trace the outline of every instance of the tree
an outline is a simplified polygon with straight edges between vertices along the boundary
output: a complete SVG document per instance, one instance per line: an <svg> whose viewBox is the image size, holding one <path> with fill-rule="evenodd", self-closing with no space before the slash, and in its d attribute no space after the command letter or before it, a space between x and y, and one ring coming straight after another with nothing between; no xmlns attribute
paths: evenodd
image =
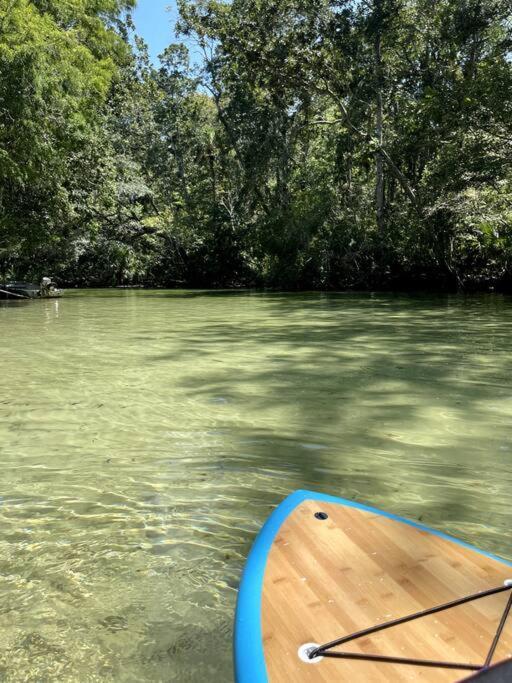
<svg viewBox="0 0 512 683"><path fill-rule="evenodd" d="M185 44L170 44L157 67L150 63L144 43L133 34L128 2L65 0L0 0L0 260L4 272L26 277L48 267L68 281L83 283L227 286L260 284L288 288L507 285L511 252L512 21L506 0L233 0L181 0L179 28ZM190 60L186 43L194 44L194 60Z"/></svg>
<svg viewBox="0 0 512 683"><path fill-rule="evenodd" d="M3 271L12 266L14 270L30 274L31 266L39 259L46 260L50 253L56 257L65 246L77 220L74 197L83 192L83 185L94 181L93 157L101 111L117 68L128 54L127 46L120 36L116 22L121 10L132 5L133 1L99 0L93 4L74 0L64 3L57 0L0 0L0 257Z"/></svg>

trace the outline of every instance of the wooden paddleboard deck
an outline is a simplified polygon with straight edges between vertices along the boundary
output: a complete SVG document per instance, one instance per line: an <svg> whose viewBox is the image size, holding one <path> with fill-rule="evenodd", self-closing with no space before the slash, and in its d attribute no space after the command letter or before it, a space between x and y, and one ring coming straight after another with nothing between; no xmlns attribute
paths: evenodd
<svg viewBox="0 0 512 683"><path fill-rule="evenodd" d="M476 593L501 587L512 578L512 564L424 526L354 502L305 491L298 491L287 498L272 514L260 533L249 556L240 587L235 624L235 672L237 683L331 683L335 681L394 682L409 681L458 681L472 674L467 670L342 658L319 657L304 661L299 656L300 647L312 643L321 645L352 633ZM511 594L509 589L498 593L368 635L331 649L340 652L437 661L478 666L483 665ZM512 613L503 628L492 663L512 657Z"/></svg>

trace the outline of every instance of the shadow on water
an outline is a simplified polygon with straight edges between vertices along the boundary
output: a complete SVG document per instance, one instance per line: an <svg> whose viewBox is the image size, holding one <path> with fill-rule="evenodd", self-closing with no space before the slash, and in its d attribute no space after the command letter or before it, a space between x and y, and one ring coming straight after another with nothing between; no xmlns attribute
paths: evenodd
<svg viewBox="0 0 512 683"><path fill-rule="evenodd" d="M31 305L33 302L30 300L24 300L4 299L0 299L0 308L15 308L13 307L19 308Z"/></svg>
<svg viewBox="0 0 512 683"><path fill-rule="evenodd" d="M304 291L298 292L285 290L241 289L152 289L125 287L127 288L95 288L83 289L73 288L64 290L67 298L105 298L136 297L140 299L153 298L182 299L189 300L210 298L217 299L254 297L269 300L275 299L286 300L292 298L296 301L305 301L334 300L339 299L360 301L365 298L375 299L400 300L406 299L412 301L423 300L431 303L436 300L443 301L449 297L453 301L457 300L474 299L476 295L448 295L441 293L426 293L421 291L409 293L405 292L361 292L352 290L348 291ZM482 297L495 297L502 295L482 295Z"/></svg>
<svg viewBox="0 0 512 683"><path fill-rule="evenodd" d="M231 680L231 631L238 581L251 541L274 506L294 488L308 488L363 501L446 530L497 553L512 556L509 509L512 407L512 308L507 297L479 297L240 292L116 291L71 292L55 305L34 305L19 311L0 310L5 351L0 379L0 445L4 490L0 503L0 668L44 680L60 680L66 670L73 679L178 681Z"/></svg>
<svg viewBox="0 0 512 683"><path fill-rule="evenodd" d="M192 299L208 297L216 298L217 297L232 297L234 298L241 297L265 295L264 293L256 290L246 290L242 289L230 290L185 290L163 289L121 288L117 289L113 288L97 289L92 288L90 289L76 289L65 290L66 298L80 299L95 298L104 299L108 298L115 299L122 297L136 297L139 299Z"/></svg>
<svg viewBox="0 0 512 683"><path fill-rule="evenodd" d="M230 319L213 320L182 340L173 334L172 353L149 357L152 363L202 364L203 372L186 377L181 384L192 398L229 407L243 406L245 418L237 424L240 456L232 456L231 466L268 474L260 480L265 489L272 476L280 483L265 497L274 503L295 487L313 488L378 504L381 500L399 511L448 528L462 522L486 523L485 494L477 487L490 462L481 455L488 450L495 477L509 479L507 459L495 449L509 449L508 415L500 411L499 402L509 399L512 361L510 337L512 311L505 297L414 296L406 298L390 295L261 295L266 315L250 317L233 308ZM271 413L280 414L281 431L272 424ZM254 417L254 425L247 429L247 412ZM228 410L226 428L234 427ZM252 497L251 491L242 490L239 495ZM262 489L254 495L261 501Z"/></svg>

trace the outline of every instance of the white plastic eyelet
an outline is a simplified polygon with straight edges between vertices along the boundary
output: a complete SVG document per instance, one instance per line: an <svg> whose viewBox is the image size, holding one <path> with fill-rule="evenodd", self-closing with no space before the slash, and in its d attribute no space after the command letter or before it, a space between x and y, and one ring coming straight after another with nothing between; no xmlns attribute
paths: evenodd
<svg viewBox="0 0 512 683"><path fill-rule="evenodd" d="M312 664L318 664L323 658L322 656L318 656L314 658L310 658L309 655L313 650L320 646L315 643L306 643L299 647L298 652L299 659L305 663Z"/></svg>

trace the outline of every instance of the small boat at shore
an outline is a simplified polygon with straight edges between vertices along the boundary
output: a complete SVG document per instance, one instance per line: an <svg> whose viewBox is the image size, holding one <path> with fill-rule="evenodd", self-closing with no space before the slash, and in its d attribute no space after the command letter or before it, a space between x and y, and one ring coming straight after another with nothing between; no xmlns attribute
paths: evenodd
<svg viewBox="0 0 512 683"><path fill-rule="evenodd" d="M5 284L0 284L0 299L7 300L11 299L16 300L25 299L58 298L62 296L62 292L50 278L44 277L39 285L25 282L13 282Z"/></svg>
<svg viewBox="0 0 512 683"><path fill-rule="evenodd" d="M434 683L467 680L494 683L512 681L512 563L421 524L355 502L308 491L297 491L284 500L271 514L254 543L243 574L237 602L234 638L235 676L237 683L332 683L342 681L369 683L419 681Z"/></svg>

